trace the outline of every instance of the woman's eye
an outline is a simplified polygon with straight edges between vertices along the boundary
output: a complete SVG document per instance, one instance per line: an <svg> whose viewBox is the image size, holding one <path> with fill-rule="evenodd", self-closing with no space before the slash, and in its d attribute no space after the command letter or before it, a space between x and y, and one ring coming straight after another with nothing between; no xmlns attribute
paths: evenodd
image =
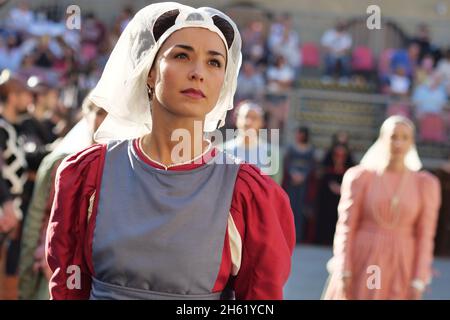
<svg viewBox="0 0 450 320"><path fill-rule="evenodd" d="M221 64L218 60L214 59L212 60L210 60L209 64L210 64L218 68L222 67L221 66Z"/></svg>
<svg viewBox="0 0 450 320"><path fill-rule="evenodd" d="M178 59L183 59L188 57L187 54L183 53L180 53L176 55L175 58Z"/></svg>

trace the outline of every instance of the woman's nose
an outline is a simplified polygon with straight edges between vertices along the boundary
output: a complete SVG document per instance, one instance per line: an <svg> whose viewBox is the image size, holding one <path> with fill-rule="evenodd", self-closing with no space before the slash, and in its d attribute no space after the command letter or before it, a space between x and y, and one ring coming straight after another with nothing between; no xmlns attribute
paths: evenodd
<svg viewBox="0 0 450 320"><path fill-rule="evenodd" d="M196 80L203 81L204 79L204 71L202 66L198 63L194 64L192 69L189 73L189 79L192 80Z"/></svg>

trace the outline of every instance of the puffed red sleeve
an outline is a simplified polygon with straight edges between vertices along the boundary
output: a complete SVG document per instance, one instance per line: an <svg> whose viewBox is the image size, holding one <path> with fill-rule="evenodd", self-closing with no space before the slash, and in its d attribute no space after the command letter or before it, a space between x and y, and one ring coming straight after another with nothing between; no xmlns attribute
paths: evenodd
<svg viewBox="0 0 450 320"><path fill-rule="evenodd" d="M426 172L420 172L420 186L422 198L422 206L421 211L416 223L416 253L414 277L428 283L432 279L432 269L434 245L434 241L441 202L441 193L439 180L431 174Z"/></svg>
<svg viewBox="0 0 450 320"><path fill-rule="evenodd" d="M241 239L241 256L239 270L233 281L233 285L236 299L262 300L267 299L283 299L283 288L290 274L292 253L295 246L295 230L292 210L288 196L280 186L268 176L262 175L257 167L249 164L242 164L237 178L230 212L234 223Z"/></svg>
<svg viewBox="0 0 450 320"><path fill-rule="evenodd" d="M93 271L91 257L86 253L90 240L87 235L89 210L92 197L95 191L104 157L104 145L94 145L65 159L58 168L55 183L55 194L48 226L46 240L46 258L49 266L53 273L49 285L51 299L89 299L91 284L91 278Z"/></svg>

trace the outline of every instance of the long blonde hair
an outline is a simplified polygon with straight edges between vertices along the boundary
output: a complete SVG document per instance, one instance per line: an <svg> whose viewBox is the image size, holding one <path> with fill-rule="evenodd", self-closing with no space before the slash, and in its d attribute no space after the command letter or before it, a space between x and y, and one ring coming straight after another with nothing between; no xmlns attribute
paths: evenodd
<svg viewBox="0 0 450 320"><path fill-rule="evenodd" d="M411 120L403 116L395 115L386 119L381 126L379 136L377 140L368 150L363 157L360 163L363 167L377 171L377 172L384 171L389 162L390 150L386 137L390 136L397 124L403 124L411 128L414 140L415 127ZM422 168L422 163L419 157L415 143L414 141L404 159L404 164L409 170L418 171Z"/></svg>

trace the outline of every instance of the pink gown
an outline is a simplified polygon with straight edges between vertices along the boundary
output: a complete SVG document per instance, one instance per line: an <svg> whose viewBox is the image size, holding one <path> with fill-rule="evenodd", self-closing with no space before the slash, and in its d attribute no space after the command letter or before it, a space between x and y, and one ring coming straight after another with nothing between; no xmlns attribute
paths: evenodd
<svg viewBox="0 0 450 320"><path fill-rule="evenodd" d="M440 202L440 189L439 180L429 173L408 171L404 177L401 173L386 172L380 177L375 172L357 166L348 170L344 177L341 198L338 209L339 215L334 241L334 255L329 264L330 278L324 293L323 299L345 299L340 274L351 272L352 294L351 299L408 299L411 281L417 278L427 283L431 280L434 240ZM399 199L396 206L392 203L394 198Z"/></svg>

